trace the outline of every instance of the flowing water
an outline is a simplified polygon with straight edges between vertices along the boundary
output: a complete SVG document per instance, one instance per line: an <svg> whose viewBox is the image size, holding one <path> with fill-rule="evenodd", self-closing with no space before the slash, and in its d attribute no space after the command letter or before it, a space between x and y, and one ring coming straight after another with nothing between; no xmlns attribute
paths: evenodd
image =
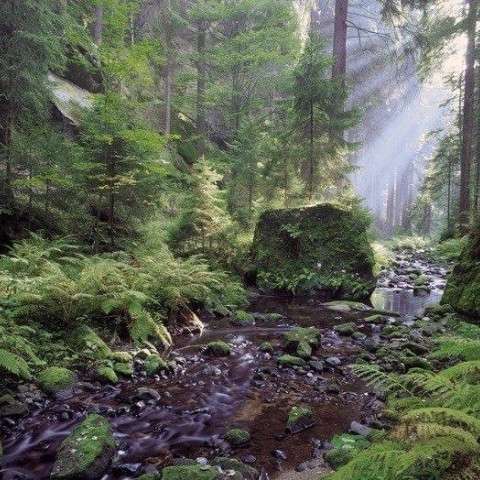
<svg viewBox="0 0 480 480"><path fill-rule="evenodd" d="M232 455L265 469L272 476L315 458L315 449L336 434L347 431L352 421L373 423L380 409L378 399L365 385L350 373L348 366L362 348L351 337L340 337L331 329L334 325L351 321L359 323L372 312L334 309L311 298L291 298L275 296L259 296L252 303L252 311L282 313L286 320L271 322L257 322L256 327L232 328L225 319L209 323L202 336L178 339L176 348L170 354L176 366L173 373L151 381L141 377L110 386L81 382L65 398L51 399L24 419L3 419L1 426L5 453L0 462L0 471L2 480L48 479L59 443L88 412L97 412L109 416L118 444L117 453L112 467L103 480L133 479L146 469L160 468L173 458L183 456L191 458ZM320 362L335 356L337 365L329 366L328 362L314 368L292 370L278 367L275 359L281 352L282 334L294 325L318 327L322 332L322 341L314 356ZM424 306L438 301L444 281L445 272L424 262L418 266L432 277L434 288L428 296L416 297L411 289L388 285L388 275L374 294L372 300L374 307L394 311L406 316L420 313ZM293 435L285 434L286 417L291 406L304 403L313 407L315 423L312 428ZM233 450L221 439L226 430L232 426L250 430L252 440L245 448ZM202 355L202 345L217 339L225 340L233 346L232 355L224 358L213 358ZM155 390L159 396L140 399L136 396L139 386L146 386ZM261 352L258 345L267 340L274 345L274 354ZM372 334L364 325L362 332Z"/></svg>

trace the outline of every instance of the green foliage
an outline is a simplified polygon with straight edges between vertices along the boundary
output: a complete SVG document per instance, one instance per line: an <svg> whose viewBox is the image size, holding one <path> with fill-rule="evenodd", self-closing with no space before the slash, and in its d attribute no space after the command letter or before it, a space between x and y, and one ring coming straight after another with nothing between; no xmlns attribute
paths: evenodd
<svg viewBox="0 0 480 480"><path fill-rule="evenodd" d="M60 367L49 367L40 372L38 376L38 381L43 390L49 393L55 393L72 387L75 379L74 373L68 369Z"/></svg>
<svg viewBox="0 0 480 480"><path fill-rule="evenodd" d="M0 368L4 371L17 377L27 379L31 378L30 369L28 365L24 359L10 351L0 348Z"/></svg>

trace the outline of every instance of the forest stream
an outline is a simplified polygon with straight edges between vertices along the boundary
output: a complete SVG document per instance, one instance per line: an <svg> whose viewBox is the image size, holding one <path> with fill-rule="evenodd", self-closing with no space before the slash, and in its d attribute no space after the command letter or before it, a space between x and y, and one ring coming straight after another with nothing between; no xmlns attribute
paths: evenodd
<svg viewBox="0 0 480 480"><path fill-rule="evenodd" d="M233 456L255 467L263 478L276 478L286 473L324 469L322 453L334 435L352 430L358 433L370 427L382 427L383 400L350 372L349 367L361 355L367 360L381 345L393 341L382 334L382 325L365 319L380 312L388 325L410 325L415 317L422 316L425 306L439 302L445 283L447 269L429 262L423 254L398 253L393 268L382 273L370 307L350 302L323 303L316 299L253 295L250 309L256 315L256 326L234 327L226 320L208 321L202 335L177 338L170 354L172 371L149 380L143 375L141 357L136 358L134 380L124 380L113 387L81 381L70 391L56 398L47 398L25 385L24 392L25 400L30 406L30 414L24 417L3 417L0 421L5 453L1 460L2 480L47 479L60 443L89 411L109 416L118 445L113 464L104 480L134 478L150 469L162 467L181 457L197 459L200 463L216 456ZM312 358L304 367L287 368L277 366L283 334L294 326L314 326L321 330L321 341ZM313 422L297 433L286 433L286 419L291 406L307 404L314 410ZM234 426L250 431L252 441L240 448L233 448L223 440L224 432ZM213 357L202 354L203 345L214 340L227 341L233 346L229 357ZM409 274L415 271L427 277L429 287L415 292ZM334 326L354 322L355 333L336 331ZM271 343L274 351L259 347L266 341ZM262 313L280 313L274 320Z"/></svg>

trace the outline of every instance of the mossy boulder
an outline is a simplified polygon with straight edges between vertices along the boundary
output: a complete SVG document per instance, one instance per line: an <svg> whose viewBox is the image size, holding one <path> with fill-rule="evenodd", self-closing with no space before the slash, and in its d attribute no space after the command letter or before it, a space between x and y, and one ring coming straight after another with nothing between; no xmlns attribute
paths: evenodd
<svg viewBox="0 0 480 480"><path fill-rule="evenodd" d="M56 393L73 387L75 380L75 373L68 369L61 367L49 367L40 372L38 376L38 381L41 387L45 392L52 393Z"/></svg>
<svg viewBox="0 0 480 480"><path fill-rule="evenodd" d="M110 354L109 358L114 361L123 362L130 362L133 360L133 356L130 352L124 351L115 351Z"/></svg>
<svg viewBox="0 0 480 480"><path fill-rule="evenodd" d="M113 370L118 374L128 377L132 376L134 372L133 368L133 364L131 362L127 363L123 362L115 362L113 366Z"/></svg>
<svg viewBox="0 0 480 480"><path fill-rule="evenodd" d="M476 230L470 237L465 247L457 264L448 278L446 289L442 299L442 304L449 304L458 312L472 316L480 316L480 229L478 226Z"/></svg>
<svg viewBox="0 0 480 480"><path fill-rule="evenodd" d="M335 448L327 451L324 455L324 459L327 464L334 469L337 469L342 466L345 465L352 460L356 452L352 450L344 448Z"/></svg>
<svg viewBox="0 0 480 480"><path fill-rule="evenodd" d="M73 330L71 338L71 343L84 354L99 359L110 358L114 353L105 342L93 329L85 325L81 325Z"/></svg>
<svg viewBox="0 0 480 480"><path fill-rule="evenodd" d="M320 331L314 327L303 328L305 327L296 327L284 334L283 338L286 350L290 353L298 357L305 359L309 359L312 354L312 348L318 345L320 337Z"/></svg>
<svg viewBox="0 0 480 480"><path fill-rule="evenodd" d="M238 428L234 428L229 430L228 430L224 436L225 441L227 441L231 446L236 447L244 446L249 442L251 437L249 432L245 430Z"/></svg>
<svg viewBox="0 0 480 480"><path fill-rule="evenodd" d="M144 364L147 375L153 375L157 373L168 369L168 365L166 361L157 354L152 354L147 357Z"/></svg>
<svg viewBox="0 0 480 480"><path fill-rule="evenodd" d="M271 342L267 341L265 341L259 347L262 352L269 353L273 353L274 349L274 348Z"/></svg>
<svg viewBox="0 0 480 480"><path fill-rule="evenodd" d="M279 365L287 367L304 367L308 364L307 363L303 358L298 357L287 354L286 354L279 357L278 360Z"/></svg>
<svg viewBox="0 0 480 480"><path fill-rule="evenodd" d="M213 466L219 466L223 471L232 470L239 474L243 480L257 480L259 476L259 472L254 468L250 466L245 464L237 459L225 457L217 457L211 462Z"/></svg>
<svg viewBox="0 0 480 480"><path fill-rule="evenodd" d="M71 435L64 440L60 446L51 474L51 478L57 480L95 480L100 478L107 470L112 460L115 449L115 443L110 424L106 418L96 414L92 414L87 416L85 420L74 429Z"/></svg>
<svg viewBox="0 0 480 480"><path fill-rule="evenodd" d="M231 351L231 349L230 345L225 342L221 341L213 341L215 342L211 342L206 346L205 351L205 353L209 355L221 357L230 355Z"/></svg>
<svg viewBox="0 0 480 480"><path fill-rule="evenodd" d="M220 472L215 468L210 466L194 464L196 465L182 465L167 467L162 470L162 480L217 480L220 476Z"/></svg>
<svg viewBox="0 0 480 480"><path fill-rule="evenodd" d="M344 298L362 300L368 298L375 287L374 266L374 255L368 239L367 231L369 224L368 216L363 211L345 209L329 204L323 204L312 207L276 210L264 212L260 218L256 228L251 252L252 268L249 275L261 289L287 291L300 294L319 294L325 298Z"/></svg>
<svg viewBox="0 0 480 480"><path fill-rule="evenodd" d="M236 310L238 311L235 311L232 317L231 322L233 325L244 327L251 326L255 325L255 319L254 315L245 311L241 310Z"/></svg>
<svg viewBox="0 0 480 480"><path fill-rule="evenodd" d="M291 433L297 433L313 425L313 412L311 408L307 406L293 406L290 411L287 420L287 431Z"/></svg>
<svg viewBox="0 0 480 480"><path fill-rule="evenodd" d="M115 371L110 367L106 365L99 365L96 370L96 374L98 378L101 382L114 384L118 382L118 377Z"/></svg>
<svg viewBox="0 0 480 480"><path fill-rule="evenodd" d="M351 336L355 333L356 329L356 325L352 322L348 322L348 323L341 324L334 326L334 330L340 335L345 336Z"/></svg>

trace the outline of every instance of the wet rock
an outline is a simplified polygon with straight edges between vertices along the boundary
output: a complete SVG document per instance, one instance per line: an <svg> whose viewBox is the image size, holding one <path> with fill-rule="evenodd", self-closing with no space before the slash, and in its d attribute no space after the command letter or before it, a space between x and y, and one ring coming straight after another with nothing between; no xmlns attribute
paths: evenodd
<svg viewBox="0 0 480 480"><path fill-rule="evenodd" d="M290 353L302 358L307 359L311 357L312 352L312 348L318 345L320 337L320 331L314 327L302 328L304 327L296 327L283 335L286 351Z"/></svg>
<svg viewBox="0 0 480 480"><path fill-rule="evenodd" d="M139 387L136 391L134 397L134 398L145 401L146 402L150 400L155 400L153 401L158 402L161 398L161 397L160 393L152 388L146 387Z"/></svg>
<svg viewBox="0 0 480 480"><path fill-rule="evenodd" d="M27 414L29 411L28 405L16 399L10 394L6 394L0 397L0 417L8 417L21 416Z"/></svg>
<svg viewBox="0 0 480 480"><path fill-rule="evenodd" d="M302 358L286 354L279 357L278 360L279 365L287 367L303 367L307 365L306 361Z"/></svg>
<svg viewBox="0 0 480 480"><path fill-rule="evenodd" d="M319 373L323 372L325 368L325 364L323 361L317 360L311 360L309 363L310 367L316 372Z"/></svg>
<svg viewBox="0 0 480 480"><path fill-rule="evenodd" d="M114 371L119 374L127 377L131 377L134 373L133 368L133 364L131 363L116 362L113 366Z"/></svg>
<svg viewBox="0 0 480 480"><path fill-rule="evenodd" d="M128 475L132 475L137 476L140 472L142 467L141 463L124 463L126 464L115 465L113 468L114 472L121 474Z"/></svg>
<svg viewBox="0 0 480 480"><path fill-rule="evenodd" d="M49 367L42 371L38 376L39 383L42 389L48 393L57 393L72 388L75 382L75 374L71 370L60 367Z"/></svg>
<svg viewBox="0 0 480 480"><path fill-rule="evenodd" d="M240 447L245 445L250 442L250 434L248 431L237 428L228 430L224 436L224 440L228 442L231 446L236 447Z"/></svg>
<svg viewBox="0 0 480 480"><path fill-rule="evenodd" d="M229 356L231 352L231 348L230 345L225 342L221 341L213 341L215 342L211 342L206 346L205 351L206 354L219 357L228 356Z"/></svg>
<svg viewBox="0 0 480 480"><path fill-rule="evenodd" d="M358 422L354 421L352 421L350 425L350 432L365 437L369 436L371 434L372 430L371 428Z"/></svg>
<svg viewBox="0 0 480 480"><path fill-rule="evenodd" d="M286 320L285 316L279 313L276 313L272 312L270 313L253 313L254 316L256 320L263 322L270 323L274 323Z"/></svg>
<svg viewBox="0 0 480 480"><path fill-rule="evenodd" d="M114 384L118 382L118 377L115 371L111 367L107 366L99 366L96 370L96 375L98 379L102 382Z"/></svg>
<svg viewBox="0 0 480 480"><path fill-rule="evenodd" d="M91 414L80 424L74 429L71 435L64 440L60 446L51 474L51 478L55 480L78 480L80 479L91 480L100 478L107 470L113 458L115 447L115 441L108 420L101 416L95 414Z"/></svg>
<svg viewBox="0 0 480 480"><path fill-rule="evenodd" d="M262 352L271 353L273 353L274 349L272 344L270 342L266 341L261 344L259 348Z"/></svg>
<svg viewBox="0 0 480 480"><path fill-rule="evenodd" d="M146 373L150 376L158 373L159 372L167 370L168 366L167 362L163 359L157 354L153 354L148 356L145 360L144 366ZM178 363L178 357L177 360Z"/></svg>
<svg viewBox="0 0 480 480"><path fill-rule="evenodd" d="M333 357L329 357L325 360L328 365L333 367L337 367L341 365L342 363L342 362L338 357L332 356Z"/></svg>
<svg viewBox="0 0 480 480"><path fill-rule="evenodd" d="M254 455L248 454L246 455L245 455L241 458L244 463L248 464L252 464L256 462L256 458Z"/></svg>
<svg viewBox="0 0 480 480"><path fill-rule="evenodd" d="M285 452L281 450L277 449L275 450L273 450L272 453L273 457L279 460L283 460L283 461L287 460L287 456Z"/></svg>
<svg viewBox="0 0 480 480"><path fill-rule="evenodd" d="M290 433L297 433L306 429L314 425L313 416L313 412L311 408L307 406L295 406L291 408L288 416L286 430Z"/></svg>
<svg viewBox="0 0 480 480"><path fill-rule="evenodd" d="M383 316L385 315L378 314L374 314L365 318L364 320L366 323L381 324L385 324L387 321L387 317Z"/></svg>
<svg viewBox="0 0 480 480"><path fill-rule="evenodd" d="M254 315L245 311L241 310L236 310L238 311L235 311L231 320L231 323L236 326L244 327L251 326L255 325L255 319Z"/></svg>

